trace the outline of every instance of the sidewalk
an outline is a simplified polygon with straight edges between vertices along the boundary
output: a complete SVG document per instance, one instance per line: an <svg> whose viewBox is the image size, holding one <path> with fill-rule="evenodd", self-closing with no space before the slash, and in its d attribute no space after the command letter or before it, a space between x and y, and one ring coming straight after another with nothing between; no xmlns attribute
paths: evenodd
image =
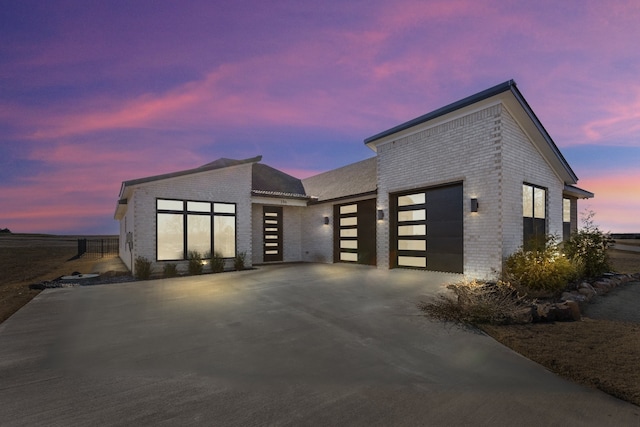
<svg viewBox="0 0 640 427"><path fill-rule="evenodd" d="M91 273L103 274L107 272L126 273L130 271L118 256L113 256L115 257L103 258L98 260L93 266L91 270Z"/></svg>

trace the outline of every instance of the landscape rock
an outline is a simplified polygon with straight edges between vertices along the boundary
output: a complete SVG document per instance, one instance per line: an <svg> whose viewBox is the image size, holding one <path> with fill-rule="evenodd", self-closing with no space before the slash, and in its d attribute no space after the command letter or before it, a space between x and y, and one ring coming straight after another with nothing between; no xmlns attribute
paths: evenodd
<svg viewBox="0 0 640 427"><path fill-rule="evenodd" d="M512 319L514 323L519 324L524 324L533 322L533 307L523 307L523 308L515 312Z"/></svg>
<svg viewBox="0 0 640 427"><path fill-rule="evenodd" d="M582 288L578 290L578 293L585 296L587 300L588 301L589 301L597 294L595 290L592 289Z"/></svg>
<svg viewBox="0 0 640 427"><path fill-rule="evenodd" d="M577 321L581 320L581 311L580 307L578 303L574 301L566 301L565 303L569 308L571 312L571 316L573 321Z"/></svg>

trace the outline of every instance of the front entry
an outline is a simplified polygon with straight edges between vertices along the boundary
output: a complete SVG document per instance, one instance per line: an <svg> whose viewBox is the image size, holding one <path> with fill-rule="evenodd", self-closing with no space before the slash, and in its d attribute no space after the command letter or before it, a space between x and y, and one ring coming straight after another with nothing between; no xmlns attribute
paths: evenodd
<svg viewBox="0 0 640 427"><path fill-rule="evenodd" d="M263 206L263 262L274 262L283 261L282 223L283 209L282 207L275 206Z"/></svg>
<svg viewBox="0 0 640 427"><path fill-rule="evenodd" d="M373 199L334 206L334 217L335 221L334 232L334 262L351 262L369 265L376 265L377 258L376 247L376 200Z"/></svg>

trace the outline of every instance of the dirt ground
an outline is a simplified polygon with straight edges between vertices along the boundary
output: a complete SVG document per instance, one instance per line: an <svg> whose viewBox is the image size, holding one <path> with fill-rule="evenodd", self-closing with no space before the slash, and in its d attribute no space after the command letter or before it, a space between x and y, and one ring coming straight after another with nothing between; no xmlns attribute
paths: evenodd
<svg viewBox="0 0 640 427"><path fill-rule="evenodd" d="M587 386L597 388L612 395L640 406L640 370L637 365L640 358L640 324L585 318L579 322L502 326L487 326L483 330L498 341L565 378ZM37 295L39 291L29 289L29 284L53 279L73 272L90 273L93 267L101 259L72 259L76 253L78 236L4 235L0 235L0 323ZM610 255L614 270L621 273L631 273L640 272L640 253L634 253L611 250ZM640 245L639 241L625 242Z"/></svg>
<svg viewBox="0 0 640 427"><path fill-rule="evenodd" d="M560 322L545 324L538 324L499 326L484 326L482 329L496 340L563 377L586 386L597 388L607 393L640 406L640 369L638 365L640 358L640 324L602 319L589 319L588 311L580 322ZM640 251L636 253L610 250L610 258L614 271L622 273L633 273L640 272ZM640 284L629 284L628 286L640 286ZM610 302L603 300L603 305Z"/></svg>

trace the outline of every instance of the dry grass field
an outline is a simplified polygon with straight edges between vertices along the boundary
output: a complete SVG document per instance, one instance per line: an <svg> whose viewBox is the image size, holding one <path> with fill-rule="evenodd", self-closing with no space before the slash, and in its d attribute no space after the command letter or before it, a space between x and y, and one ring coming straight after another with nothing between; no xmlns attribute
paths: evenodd
<svg viewBox="0 0 640 427"><path fill-rule="evenodd" d="M41 291L29 289L30 284L53 279L76 272L89 273L98 259L83 258L72 260L77 252L77 238L86 236L64 236L9 234L0 234L0 323L6 319L36 296Z"/></svg>
<svg viewBox="0 0 640 427"><path fill-rule="evenodd" d="M615 396L640 406L640 369L636 369L640 358L640 325L606 320L595 320L586 318L579 322L502 326L488 326L483 329L496 340L564 377L590 387L595 387ZM78 236L5 235L0 236L0 323L6 319L40 292L29 289L29 284L52 279L75 272L89 273L98 259L83 259L71 260L76 253ZM614 270L623 273L640 272L640 253L612 250L610 254ZM623 242L627 244L640 245L640 240Z"/></svg>

